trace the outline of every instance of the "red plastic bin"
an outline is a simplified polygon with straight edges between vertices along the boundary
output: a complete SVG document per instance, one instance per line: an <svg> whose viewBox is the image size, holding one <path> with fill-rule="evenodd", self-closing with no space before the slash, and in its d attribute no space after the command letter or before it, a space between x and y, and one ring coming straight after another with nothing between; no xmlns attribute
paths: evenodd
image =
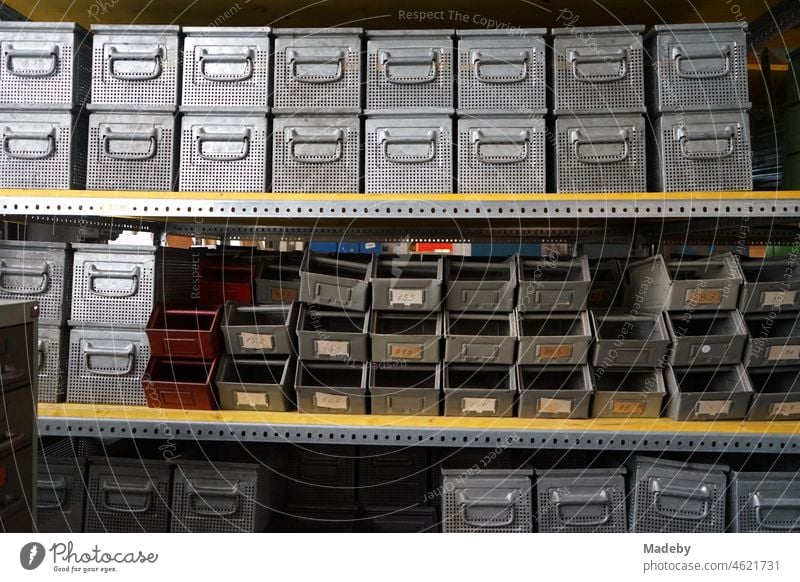
<svg viewBox="0 0 800 582"><path fill-rule="evenodd" d="M242 263L231 261L222 261L217 257L201 262L199 288L197 295L198 304L204 307L223 305L226 301L234 301L253 305L253 283L258 262Z"/></svg>
<svg viewBox="0 0 800 582"><path fill-rule="evenodd" d="M215 309L174 309L158 304L154 308L146 328L146 332L150 346L150 352L152 357L212 360L218 357L222 351L222 341L220 335L220 325L222 317L222 306Z"/></svg>
<svg viewBox="0 0 800 582"><path fill-rule="evenodd" d="M148 407L156 408L206 410L217 410L218 403L213 384L216 373L218 360L211 361L161 358L151 358L142 381Z"/></svg>

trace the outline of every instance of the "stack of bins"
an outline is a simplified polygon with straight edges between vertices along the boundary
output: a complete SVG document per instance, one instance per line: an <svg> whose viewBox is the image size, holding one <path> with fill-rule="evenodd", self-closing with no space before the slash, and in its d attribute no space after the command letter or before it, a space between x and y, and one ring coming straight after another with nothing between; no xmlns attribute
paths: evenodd
<svg viewBox="0 0 800 582"><path fill-rule="evenodd" d="M644 63L641 26L573 27L553 29L553 71L556 155L556 172L555 187L557 192L641 192L646 190Z"/></svg>
<svg viewBox="0 0 800 582"><path fill-rule="evenodd" d="M89 129L87 189L169 191L174 190L177 164L176 157L178 142L176 115L178 103L178 79L180 55L180 27L171 25L94 25L92 80Z"/></svg>
<svg viewBox="0 0 800 582"><path fill-rule="evenodd" d="M267 121L270 73L269 69L270 31L269 27L184 27L181 111L186 114L181 119L179 190L188 191L265 192L267 183Z"/></svg>
<svg viewBox="0 0 800 582"><path fill-rule="evenodd" d="M0 123L3 147L0 153L0 188L83 189L86 181L86 143L87 120L83 110L88 96L90 81L90 40L87 32L74 23L1 22L0 27L0 43L2 47L2 62L0 66Z"/></svg>
<svg viewBox="0 0 800 582"><path fill-rule="evenodd" d="M647 34L646 45L652 60L647 81L652 129L650 178L652 190L660 191L706 191L751 190L753 183L748 111L750 107L748 88L746 23L732 22L657 26Z"/></svg>

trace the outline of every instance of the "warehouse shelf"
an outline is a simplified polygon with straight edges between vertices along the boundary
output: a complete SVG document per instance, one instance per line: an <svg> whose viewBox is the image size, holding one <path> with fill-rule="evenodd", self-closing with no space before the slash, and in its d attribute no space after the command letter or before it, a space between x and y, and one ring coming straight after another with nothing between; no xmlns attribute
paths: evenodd
<svg viewBox="0 0 800 582"><path fill-rule="evenodd" d="M528 449L556 449L721 452L763 453L794 452L800 449L800 421L761 422L737 421L699 422L677 422L666 419L640 419L544 420L540 419L324 415L319 416L289 412L200 411L153 409L143 407L75 404L40 404L38 424L40 435L104 438L129 438L291 443L330 443L464 447L504 447Z"/></svg>

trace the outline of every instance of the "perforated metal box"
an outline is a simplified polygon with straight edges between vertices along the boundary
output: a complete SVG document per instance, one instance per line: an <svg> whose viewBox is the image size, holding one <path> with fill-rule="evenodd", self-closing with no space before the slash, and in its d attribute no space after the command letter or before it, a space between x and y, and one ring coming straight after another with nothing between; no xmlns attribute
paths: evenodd
<svg viewBox="0 0 800 582"><path fill-rule="evenodd" d="M711 365L732 365L741 363L743 353L747 339L747 331L744 321L738 311L733 311L668 313L665 319L672 345L670 363L678 366Z"/></svg>
<svg viewBox="0 0 800 582"><path fill-rule="evenodd" d="M514 364L516 356L516 347L518 340L517 319L516 314L462 313L444 312L445 350L444 361L449 362L479 363L488 364Z"/></svg>
<svg viewBox="0 0 800 582"><path fill-rule="evenodd" d="M370 330L371 346L371 358L372 362L437 363L441 358L441 339L443 335L443 317L441 312L414 313L373 311Z"/></svg>
<svg viewBox="0 0 800 582"><path fill-rule="evenodd" d="M259 112L267 113L270 90L270 27L220 27L210 26L206 27L183 27L184 38L181 111L218 111L231 110Z"/></svg>
<svg viewBox="0 0 800 582"><path fill-rule="evenodd" d="M443 373L444 405L444 415L450 416L514 417L514 406L517 389L517 380L514 366L483 364L463 364L452 363L444 365Z"/></svg>
<svg viewBox="0 0 800 582"><path fill-rule="evenodd" d="M72 288L72 252L67 244L50 242L16 241L0 241L0 299L27 301L37 301L39 305L41 325L62 325L68 318Z"/></svg>
<svg viewBox="0 0 800 582"><path fill-rule="evenodd" d="M93 34L93 49L91 99L94 107L121 109L126 105L137 111L143 108L158 108L163 111L174 111L178 104L178 70L181 57L179 53L180 39L180 27L175 25L93 25L91 29Z"/></svg>
<svg viewBox="0 0 800 582"><path fill-rule="evenodd" d="M67 402L129 405L144 406L146 402L142 381L150 356L149 345L144 330L126 329L117 325L111 325L75 328L70 331L68 380L67 387Z"/></svg>
<svg viewBox="0 0 800 582"><path fill-rule="evenodd" d="M219 402L221 410L257 410L282 412L294 409L295 398L293 388L296 360L292 357L280 359L262 356L258 357L241 357L224 356L219 365L215 381L219 398Z"/></svg>
<svg viewBox="0 0 800 582"><path fill-rule="evenodd" d="M542 114L546 112L546 77L545 36L547 31L543 28L515 29L507 31L470 29L457 31L458 43L458 108L473 110L530 110Z"/></svg>
<svg viewBox="0 0 800 582"><path fill-rule="evenodd" d="M358 467L358 501L366 505L401 508L412 506L424 502L429 489L428 484L428 449L421 447L389 448L388 447L360 447Z"/></svg>
<svg viewBox="0 0 800 582"><path fill-rule="evenodd" d="M325 254L306 251L300 270L301 281L299 299L303 302L314 304L331 306L345 310L366 311L369 298L369 282L372 276L374 255L358 254Z"/></svg>
<svg viewBox="0 0 800 582"><path fill-rule="evenodd" d="M272 192L358 192L361 173L360 162L360 121L357 115L344 116L326 115L277 115L273 121L272 166Z"/></svg>
<svg viewBox="0 0 800 582"><path fill-rule="evenodd" d="M37 531L43 533L78 533L82 532L87 490L85 483L86 472L88 464L86 458L60 458L40 453L37 480L37 502L36 525Z"/></svg>
<svg viewBox="0 0 800 582"><path fill-rule="evenodd" d="M234 355L293 355L295 351L295 337L293 332L296 328L299 309L299 303L293 303L282 305L244 305L229 301L225 307L224 317L221 327L225 342L226 353Z"/></svg>
<svg viewBox="0 0 800 582"><path fill-rule="evenodd" d="M574 259L561 260L520 258L518 262L518 272L519 287L517 297L517 308L519 312L581 311L585 309L591 281L587 256L583 255Z"/></svg>
<svg viewBox="0 0 800 582"><path fill-rule="evenodd" d="M297 405L300 412L316 414L322 413L337 414L366 414L368 397L367 392L367 379L368 367L364 364L350 364L335 362L308 362L298 361L295 383L295 388L297 395Z"/></svg>
<svg viewBox="0 0 800 582"><path fill-rule="evenodd" d="M517 268L517 255L507 258L448 256L445 260L445 277L447 290L446 305L447 310L457 312L463 311L478 312L509 312L513 310L518 277Z"/></svg>
<svg viewBox="0 0 800 582"><path fill-rule="evenodd" d="M517 376L517 383L519 391L519 416L530 418L588 418L590 401L593 391L593 384L588 365L570 366L559 366L549 365L545 367L524 366L520 365L514 367L514 372Z"/></svg>
<svg viewBox="0 0 800 582"><path fill-rule="evenodd" d="M747 411L753 392L750 380L742 365L734 366L697 366L676 368L668 367L663 371L669 396L665 414L671 419L680 421L697 420L743 419Z"/></svg>
<svg viewBox="0 0 800 582"><path fill-rule="evenodd" d="M647 187L647 176L645 124L643 115L618 114L609 115L561 116L556 119L555 129L556 133L556 188L558 193L583 192L644 192Z"/></svg>
<svg viewBox="0 0 800 582"><path fill-rule="evenodd" d="M629 471L630 479L629 509L630 531L634 533L722 533L725 529L726 494L726 473L729 467L719 464L712 465L695 463L687 463L636 456Z"/></svg>
<svg viewBox="0 0 800 582"><path fill-rule="evenodd" d="M642 42L643 26L623 26L579 27L553 28L553 59L554 107L556 115L589 112L600 110L612 112L645 112L644 83L644 54Z"/></svg>
<svg viewBox="0 0 800 582"><path fill-rule="evenodd" d="M558 365L585 364L593 337L588 312L583 312L566 314L560 313L518 313L519 352L517 361L521 364L536 365Z"/></svg>
<svg viewBox="0 0 800 582"><path fill-rule="evenodd" d="M661 313L645 315L632 315L624 313L601 315L591 311L593 325L596 335L592 359L593 367L643 367L658 368L666 366L670 341Z"/></svg>
<svg viewBox="0 0 800 582"><path fill-rule="evenodd" d="M661 112L700 110L704 111L721 108L749 108L747 60L746 24L741 22L721 23L705 23L699 24L656 25L645 37L646 50L652 61L652 73L647 80L650 109Z"/></svg>
<svg viewBox="0 0 800 582"><path fill-rule="evenodd" d="M757 259L747 260L740 257L740 268L744 279L740 293L739 308L741 312L746 313L780 311L787 311L800 309L800 269L793 265L793 260L790 255L784 258L770 259Z"/></svg>
<svg viewBox="0 0 800 582"><path fill-rule="evenodd" d="M209 115L197 113L183 116L181 122L181 143L179 185L181 191L265 192L267 183L267 118L262 115Z"/></svg>
<svg viewBox="0 0 800 582"><path fill-rule="evenodd" d="M536 472L537 511L538 533L623 533L627 531L625 476L625 468L617 469L554 469Z"/></svg>
<svg viewBox="0 0 800 582"><path fill-rule="evenodd" d="M730 478L728 508L731 531L735 533L787 533L800 531L800 479L796 472L745 472L731 471Z"/></svg>
<svg viewBox="0 0 800 582"><path fill-rule="evenodd" d="M442 497L442 529L444 533L527 533L532 531L533 523L532 491L531 480L534 471L523 469L512 470L496 469L484 469L473 473L465 469L442 469L442 489L445 493Z"/></svg>
<svg viewBox="0 0 800 582"><path fill-rule="evenodd" d="M20 108L48 110L82 108L87 100L91 82L91 38L88 32L75 23L63 22L25 22L0 22L0 49L2 53L0 64L0 108Z"/></svg>
<svg viewBox="0 0 800 582"><path fill-rule="evenodd" d="M298 506L337 507L352 506L355 502L356 484L356 450L354 446L342 445L326 446L313 445L301 447L293 447L289 455L289 465L287 471L287 505L291 507Z"/></svg>
<svg viewBox="0 0 800 582"><path fill-rule="evenodd" d="M88 116L83 113L73 113L55 110L32 112L21 109L0 111L0 138L2 145L0 152L0 188L45 189L84 189L86 181L87 161L87 133Z"/></svg>
<svg viewBox="0 0 800 582"><path fill-rule="evenodd" d="M418 311L422 312L438 310L441 302L443 273L443 258L426 255L407 255L405 256L386 256L375 260L371 283L372 291L372 309L382 311L393 310Z"/></svg>
<svg viewBox="0 0 800 582"><path fill-rule="evenodd" d="M621 370L597 368L594 372L595 393L592 404L591 417L596 418L657 418L661 416L662 406L666 391L663 375L661 369L634 368Z"/></svg>
<svg viewBox="0 0 800 582"><path fill-rule="evenodd" d="M38 384L37 397L39 402L55 403L64 401L66 397L69 348L69 330L65 327L38 325Z"/></svg>
<svg viewBox="0 0 800 582"><path fill-rule="evenodd" d="M745 317L745 324L748 329L748 340L745 350L743 361L748 368L800 365L800 320L795 313L781 313L774 317L770 314L753 314Z"/></svg>
<svg viewBox="0 0 800 582"><path fill-rule="evenodd" d="M453 50L455 30L446 29L423 30L370 30L366 32L367 39L367 109L386 109L428 107L453 108L454 102Z"/></svg>
<svg viewBox="0 0 800 582"><path fill-rule="evenodd" d="M753 186L749 118L747 111L726 111L663 114L653 122L653 139L655 148L651 148L649 173L653 190L664 192L752 190Z"/></svg>
<svg viewBox="0 0 800 582"><path fill-rule="evenodd" d="M364 31L360 28L279 28L273 30L275 39L274 88L274 108L276 112L285 109L304 110L347 110L353 113L359 113L362 107L361 94L361 37Z"/></svg>
<svg viewBox="0 0 800 582"><path fill-rule="evenodd" d="M410 416L440 416L441 388L441 370L439 364L416 364L382 365L375 363L370 366L369 391L371 398L371 415L380 414Z"/></svg>
<svg viewBox="0 0 800 582"><path fill-rule="evenodd" d="M176 185L178 137L175 115L168 113L138 113L126 114L121 112L107 113L94 112L89 116L89 139L87 189L172 191Z"/></svg>
<svg viewBox="0 0 800 582"><path fill-rule="evenodd" d="M280 252L260 256L254 280L254 291L256 303L270 305L287 305L298 300L300 285L300 271L303 253L297 252Z"/></svg>
<svg viewBox="0 0 800 582"><path fill-rule="evenodd" d="M772 368L748 368L748 373L754 392L752 401L747 416L747 420L795 420L800 419L800 366Z"/></svg>
<svg viewBox="0 0 800 582"><path fill-rule="evenodd" d="M397 109L392 111L368 112L365 128L365 189L367 193L377 192L440 193L453 191L453 177L454 173L453 152L452 119L450 114L420 110L405 113L401 110Z"/></svg>
<svg viewBox="0 0 800 582"><path fill-rule="evenodd" d="M301 305L297 323L298 355L301 360L319 360L336 361L344 363L369 361L369 334L370 312L354 312L325 309L318 309L313 306Z"/></svg>

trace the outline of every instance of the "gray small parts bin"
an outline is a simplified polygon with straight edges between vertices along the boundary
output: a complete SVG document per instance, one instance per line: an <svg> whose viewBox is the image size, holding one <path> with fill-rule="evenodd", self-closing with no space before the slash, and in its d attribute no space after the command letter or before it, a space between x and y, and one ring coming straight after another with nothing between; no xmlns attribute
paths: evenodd
<svg viewBox="0 0 800 582"><path fill-rule="evenodd" d="M800 269L796 264L792 265L789 258L748 260L741 257L740 266L744 279L740 294L739 308L742 313L781 311L787 311L800 309Z"/></svg>
<svg viewBox="0 0 800 582"><path fill-rule="evenodd" d="M518 376L519 396L519 416L526 418L561 418L584 419L589 417L589 408L593 389L592 378L587 365L577 366L557 366L549 365L545 367L525 366L517 366L515 372Z"/></svg>
<svg viewBox="0 0 800 582"><path fill-rule="evenodd" d="M800 365L791 367L769 368L749 368L748 373L754 392L753 399L747 416L747 420L795 420L800 419Z"/></svg>
<svg viewBox="0 0 800 582"><path fill-rule="evenodd" d="M314 445L293 447L289 459L289 467L287 471L287 503L290 507L299 506L336 507L351 506L355 503L356 481L356 448L345 445L323 446ZM287 513L304 513L290 510Z"/></svg>
<svg viewBox="0 0 800 582"><path fill-rule="evenodd" d="M617 303L618 295L621 295L623 280L622 273L618 261L614 259L609 260L605 260L590 262L591 284L587 302L588 308L614 307Z"/></svg>
<svg viewBox="0 0 800 582"><path fill-rule="evenodd" d="M257 358L223 356L215 380L221 410L255 410L283 412L293 410L295 401L293 386L296 362L293 357L282 359L266 359L262 356Z"/></svg>
<svg viewBox="0 0 800 582"><path fill-rule="evenodd" d="M300 272L301 281L300 290L300 301L308 303L357 311L366 311L369 298L368 290L373 267L374 255L358 254L325 254L308 251L304 257Z"/></svg>
<svg viewBox="0 0 800 582"><path fill-rule="evenodd" d="M745 317L745 323L748 329L749 339L746 347L743 361L747 367L784 366L800 364L800 320L797 313L786 313L775 316L771 314L755 314Z"/></svg>
<svg viewBox="0 0 800 582"><path fill-rule="evenodd" d="M746 371L742 365L734 366L699 366L679 368L666 367L664 374L669 396L665 414L671 419L680 421L695 420L732 420L745 418L749 403L753 395L753 389Z"/></svg>
<svg viewBox="0 0 800 582"><path fill-rule="evenodd" d="M662 314L644 315L637 316L625 314L598 315L592 312L593 326L596 332L596 339L592 361L593 367L663 367L666 363L670 342Z"/></svg>
<svg viewBox="0 0 800 582"><path fill-rule="evenodd" d="M286 305L298 300L300 285L300 270L304 253L296 252L280 252L261 256L260 255L254 281L255 302L259 304L273 304Z"/></svg>
<svg viewBox="0 0 800 582"><path fill-rule="evenodd" d="M519 349L518 360L519 364L538 365L560 365L583 364L587 362L588 350L593 338L588 312L584 312L564 314L560 313L534 313L530 312L518 314Z"/></svg>
<svg viewBox="0 0 800 582"><path fill-rule="evenodd" d="M445 272L447 293L446 302L447 310L457 312L465 311L476 312L509 312L513 310L518 277L517 268L517 255L507 258L469 257L446 257L445 262Z"/></svg>
<svg viewBox="0 0 800 582"><path fill-rule="evenodd" d="M534 471L524 470L485 469L472 474L465 469L442 469L442 527L444 533L530 533L533 527L533 515L531 478Z"/></svg>
<svg viewBox="0 0 800 582"><path fill-rule="evenodd" d="M320 362L301 362L297 366L295 385L298 410L304 413L318 414L322 413L339 414L367 414L367 365Z"/></svg>
<svg viewBox="0 0 800 582"><path fill-rule="evenodd" d="M441 370L439 364L415 364L382 366L375 364L370 368L369 389L371 397L371 414L377 414L411 416L440 416L441 386Z"/></svg>
<svg viewBox="0 0 800 582"><path fill-rule="evenodd" d="M369 358L369 332L370 316L369 312L353 312L323 309L318 309L312 306L302 304L298 318L297 329L299 358L303 360L330 360L342 362L366 362Z"/></svg>
<svg viewBox="0 0 800 582"><path fill-rule="evenodd" d="M294 329L296 329L299 307L299 303L291 303L280 305L244 305L229 301L225 306L224 318L221 327L225 343L226 353L234 355L293 355L295 351Z"/></svg>
<svg viewBox="0 0 800 582"><path fill-rule="evenodd" d="M734 472L730 476L729 502L730 530L735 533L779 533L800 532L800 478L797 473L787 472Z"/></svg>
<svg viewBox="0 0 800 582"><path fill-rule="evenodd" d="M544 471L536 470L537 512L538 533L625 533L627 528L625 477L625 468L612 469L555 469Z"/></svg>
<svg viewBox="0 0 800 582"><path fill-rule="evenodd" d="M428 484L428 471L429 465L427 448L413 446L395 449L381 446L375 447L361 447L359 451L358 472L359 476L358 501L364 505L403 508L424 502L430 490Z"/></svg>
<svg viewBox="0 0 800 582"><path fill-rule="evenodd" d="M595 393L592 405L592 418L657 418L661 416L662 405L666 395L666 390L663 375L661 369L642 369L616 370L597 368L595 375Z"/></svg>
<svg viewBox="0 0 800 582"><path fill-rule="evenodd" d="M516 355L516 346L518 338L516 314L451 313L446 311L444 315L445 339L445 361L452 362L499 364L514 364Z"/></svg>
<svg viewBox="0 0 800 582"><path fill-rule="evenodd" d="M373 362L439 363L441 356L441 339L443 335L443 316L441 312L416 313L385 311L387 312L373 311L370 331L371 341L371 357Z"/></svg>
<svg viewBox="0 0 800 582"><path fill-rule="evenodd" d="M519 274L519 287L517 305L519 312L538 311L582 311L586 305L591 279L587 257L585 255L572 260L529 259L521 257L518 262Z"/></svg>
<svg viewBox="0 0 800 582"><path fill-rule="evenodd" d="M61 458L40 454L37 481L37 531L43 533L78 533L82 531L87 492L85 482L87 463L85 458L66 457Z"/></svg>
<svg viewBox="0 0 800 582"><path fill-rule="evenodd" d="M449 416L514 417L514 405L517 389L517 383L514 366L483 364L479 365L465 364L444 364L443 382L445 402L444 415Z"/></svg>
<svg viewBox="0 0 800 582"><path fill-rule="evenodd" d="M732 365L741 363L747 337L747 331L743 319L737 310L733 311L668 313L665 318L672 343L671 364L678 366L701 365Z"/></svg>
<svg viewBox="0 0 800 582"><path fill-rule="evenodd" d="M38 325L38 386L37 397L39 402L55 403L62 402L66 399L69 349L69 330L65 327L57 327Z"/></svg>
<svg viewBox="0 0 800 582"><path fill-rule="evenodd" d="M383 257L375 260L372 278L372 310L400 310L425 312L438 310L441 301L443 273L443 258L423 255L418 257L410 256Z"/></svg>

